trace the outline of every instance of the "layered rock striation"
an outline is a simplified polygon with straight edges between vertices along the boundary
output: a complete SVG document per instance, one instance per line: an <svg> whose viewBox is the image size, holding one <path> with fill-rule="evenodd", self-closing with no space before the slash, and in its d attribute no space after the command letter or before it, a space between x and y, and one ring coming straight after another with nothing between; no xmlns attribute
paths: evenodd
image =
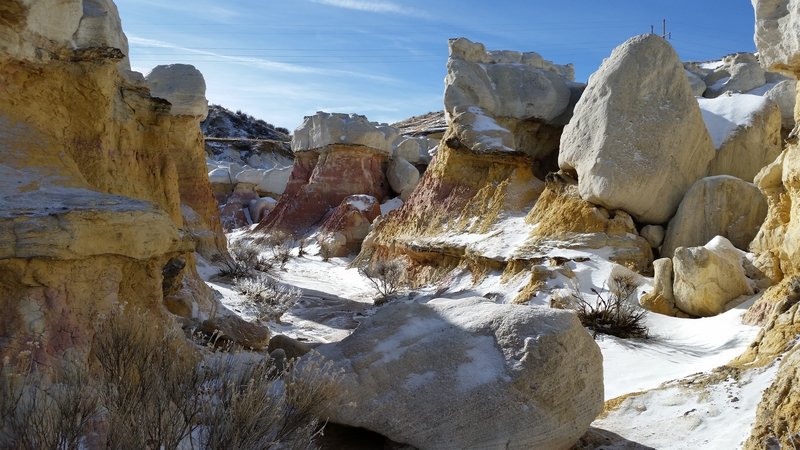
<svg viewBox="0 0 800 450"><path fill-rule="evenodd" d="M0 320L0 333L5 341L2 354L19 351L26 341L38 343L37 358L56 355L68 348L84 349L91 332L90 322L115 305L124 303L161 311L167 296L195 306L195 311L210 309L211 295L195 273L193 255L195 248L209 256L226 251L217 210L205 172L203 140L198 127L201 115L181 114L168 101L152 97L141 75L131 72L126 60L127 44L115 5L109 1L76 1L53 2L12 0L2 5L3 19L0 23L0 83L4 91L0 99L0 197L0 239L5 243L0 260L0 304L5 312ZM165 270L171 260L180 269L175 273Z"/></svg>

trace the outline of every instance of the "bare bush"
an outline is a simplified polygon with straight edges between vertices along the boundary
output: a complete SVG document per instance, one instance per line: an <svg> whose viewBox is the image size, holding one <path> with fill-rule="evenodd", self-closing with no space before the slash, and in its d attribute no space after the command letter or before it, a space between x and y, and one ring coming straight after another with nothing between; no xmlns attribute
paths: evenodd
<svg viewBox="0 0 800 450"><path fill-rule="evenodd" d="M5 360L0 368L0 448L19 449L77 449L86 447L86 439L91 437L93 445L106 448L195 449L250 448L310 448L320 428L312 409L331 401L331 384L336 376L330 369L331 363L311 362L298 371L277 369L267 357L250 354L211 354L201 359L201 351L188 345L181 335L158 325L159 321L143 312L113 311L97 328L92 352L98 366L98 377L89 378L85 359L78 358L57 374L30 370L21 365Z"/></svg>
<svg viewBox="0 0 800 450"><path fill-rule="evenodd" d="M330 363L322 363L320 359L312 359L299 370L290 367L285 371L278 371L266 360L245 360L234 355L228 355L209 364L210 396L215 407L211 409L201 433L201 439L208 449L247 448L308 448L318 433L319 427L318 419L313 415L313 410L331 401L334 382L337 375L333 373Z"/></svg>
<svg viewBox="0 0 800 450"><path fill-rule="evenodd" d="M230 257L221 257L216 263L220 270L220 275L231 277L243 277L250 276L263 262L259 255L259 251L257 247L250 245L244 241L240 240L229 243L229 249Z"/></svg>
<svg viewBox="0 0 800 450"><path fill-rule="evenodd" d="M271 247L270 251L271 253L271 260L276 264L282 269L283 269L291 257L291 252L293 248L293 242L289 240L285 240Z"/></svg>
<svg viewBox="0 0 800 450"><path fill-rule="evenodd" d="M249 278L240 278L234 279L234 286L239 293L245 295L247 301L245 306L255 313L258 321L262 322L275 321L279 322L282 315L290 309L301 298L301 292L297 289L284 286L277 283L265 274L260 274L255 277Z"/></svg>
<svg viewBox="0 0 800 450"><path fill-rule="evenodd" d="M378 294L380 298L374 302L376 305L385 304L402 286L402 280L405 273L405 265L397 260L392 261L379 261L370 266L358 269L359 271L369 282Z"/></svg>
<svg viewBox="0 0 800 450"><path fill-rule="evenodd" d="M646 338L648 334L647 327L642 323L647 312L630 299L636 292L638 285L633 277L622 275L612 276L609 290L596 291L593 287L592 292L597 296L594 302L586 300L576 284L573 288L571 294L566 300L566 306L575 310L582 324L593 331L595 338L598 332L623 338Z"/></svg>

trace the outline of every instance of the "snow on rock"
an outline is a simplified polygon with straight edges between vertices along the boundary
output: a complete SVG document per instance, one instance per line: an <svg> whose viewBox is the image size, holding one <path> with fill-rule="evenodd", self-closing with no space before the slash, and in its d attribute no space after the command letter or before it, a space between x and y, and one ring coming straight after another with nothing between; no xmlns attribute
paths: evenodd
<svg viewBox="0 0 800 450"><path fill-rule="evenodd" d="M777 364L739 372L734 370L720 371L670 383L665 386L625 399L619 406L591 425L596 428L611 432L623 439L606 441L603 449L626 449L632 441L644 448L680 450L711 449L740 449L749 435L756 417L756 408L764 391L775 377Z"/></svg>
<svg viewBox="0 0 800 450"><path fill-rule="evenodd" d="M392 211L400 208L404 204L403 200L399 197L394 198L390 199L380 205L381 215L385 215Z"/></svg>
<svg viewBox="0 0 800 450"><path fill-rule="evenodd" d="M574 315L563 311L517 305L500 305L479 297L464 299L437 299L426 303L391 304L382 308L359 326L352 335L338 343L320 346L316 350L344 371L333 405L316 412L334 422L374 430L396 441L431 449L458 448L566 448L575 443L602 408L602 359L596 345Z"/></svg>
<svg viewBox="0 0 800 450"><path fill-rule="evenodd" d="M658 36L649 34L634 37L617 47L592 76L585 91L575 107L574 117L564 129L558 159L560 168L568 172L577 172L580 194L583 199L610 209L623 209L645 224L666 222L673 214L687 189L706 172L707 165L715 153L683 67L671 45Z"/></svg>
<svg viewBox="0 0 800 450"><path fill-rule="evenodd" d="M362 145L383 152L388 156L392 156L392 145L399 135L398 131L388 125L370 122L364 115L318 112L314 115L305 117L303 124L294 131L292 142L292 151L299 152L319 149L328 145L337 144Z"/></svg>
<svg viewBox="0 0 800 450"><path fill-rule="evenodd" d="M737 128L750 126L753 122L755 115L768 106L769 100L759 96L748 94L734 94L715 98L697 98L704 121L711 137L715 148L719 149L725 141L729 139Z"/></svg>

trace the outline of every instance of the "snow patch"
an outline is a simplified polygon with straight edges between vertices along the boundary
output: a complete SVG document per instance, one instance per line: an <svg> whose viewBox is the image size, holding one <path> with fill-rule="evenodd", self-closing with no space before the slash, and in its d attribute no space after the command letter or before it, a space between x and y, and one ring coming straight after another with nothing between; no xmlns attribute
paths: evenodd
<svg viewBox="0 0 800 450"><path fill-rule="evenodd" d="M737 128L750 126L755 115L769 104L769 100L756 95L746 94L730 94L711 99L703 98L697 98L703 118L714 145L718 149L729 139Z"/></svg>

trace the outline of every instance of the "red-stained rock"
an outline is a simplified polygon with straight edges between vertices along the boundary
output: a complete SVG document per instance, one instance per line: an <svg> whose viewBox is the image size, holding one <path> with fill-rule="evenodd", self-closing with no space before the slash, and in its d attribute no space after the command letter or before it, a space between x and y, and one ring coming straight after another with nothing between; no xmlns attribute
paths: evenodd
<svg viewBox="0 0 800 450"><path fill-rule="evenodd" d="M297 152L292 173L285 191L277 205L255 230L263 232L293 235L303 235L313 226L321 223L324 218L347 197L358 194L368 195L376 198L379 203L383 201L389 196L389 188L384 171L387 158L385 153L364 146L354 145L331 144L314 151Z"/></svg>
<svg viewBox="0 0 800 450"><path fill-rule="evenodd" d="M358 252L363 241L369 231L370 224L381 214L380 205L375 197L364 195L353 195L345 199L339 206L335 208L322 225L318 240L326 255L332 257L345 256L352 252Z"/></svg>
<svg viewBox="0 0 800 450"><path fill-rule="evenodd" d="M227 231L246 226L251 223L245 213L245 209L249 211L249 206L251 201L259 199L259 196L252 185L247 185L239 184L234 192L228 198L225 204L222 208L221 214L222 226Z"/></svg>

